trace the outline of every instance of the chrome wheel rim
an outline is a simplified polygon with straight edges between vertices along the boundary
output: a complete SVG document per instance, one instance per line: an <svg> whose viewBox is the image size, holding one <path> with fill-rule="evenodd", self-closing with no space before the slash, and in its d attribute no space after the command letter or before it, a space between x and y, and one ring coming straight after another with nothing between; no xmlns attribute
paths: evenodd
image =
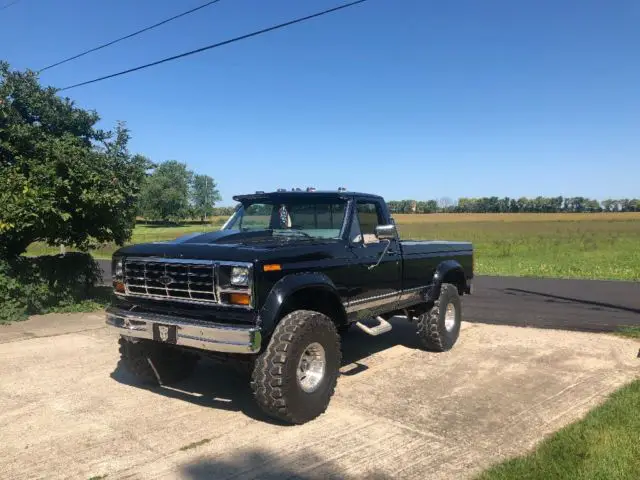
<svg viewBox="0 0 640 480"><path fill-rule="evenodd" d="M445 317L445 327L448 332L450 332L454 329L456 322L456 311L455 307L453 303L449 303L446 308Z"/></svg>
<svg viewBox="0 0 640 480"><path fill-rule="evenodd" d="M314 342L306 347L299 360L296 375L298 384L303 391L307 393L312 393L319 387L325 375L326 367L326 356L324 348L321 344Z"/></svg>

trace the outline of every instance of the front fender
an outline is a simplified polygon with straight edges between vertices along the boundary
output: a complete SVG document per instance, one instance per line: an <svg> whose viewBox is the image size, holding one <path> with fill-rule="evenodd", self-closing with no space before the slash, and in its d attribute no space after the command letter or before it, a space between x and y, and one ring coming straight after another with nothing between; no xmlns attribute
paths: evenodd
<svg viewBox="0 0 640 480"><path fill-rule="evenodd" d="M453 283L457 285L463 282L463 289L466 288L466 280L463 268L460 263L454 260L448 260L441 262L435 270L431 287L428 292L428 298L431 302L437 300L440 295L442 283Z"/></svg>
<svg viewBox="0 0 640 480"><path fill-rule="evenodd" d="M300 290L308 288L319 288L327 290L334 294L339 302L340 296L334 284L325 274L318 272L308 272L306 273L298 273L285 276L275 283L268 295L259 314L259 325L261 326L263 336L269 336L273 331L277 323L281 316L282 309L288 298Z"/></svg>

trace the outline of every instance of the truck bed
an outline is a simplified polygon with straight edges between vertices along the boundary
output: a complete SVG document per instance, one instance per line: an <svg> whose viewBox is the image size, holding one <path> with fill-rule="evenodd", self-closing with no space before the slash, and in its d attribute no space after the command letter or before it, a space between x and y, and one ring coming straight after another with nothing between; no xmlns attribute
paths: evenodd
<svg viewBox="0 0 640 480"><path fill-rule="evenodd" d="M473 248L471 242L441 241L421 241L408 240L400 242L403 260L403 289L406 290L425 286L425 281L431 283L436 270L441 263L447 261L457 261L462 267L467 281L473 277Z"/></svg>

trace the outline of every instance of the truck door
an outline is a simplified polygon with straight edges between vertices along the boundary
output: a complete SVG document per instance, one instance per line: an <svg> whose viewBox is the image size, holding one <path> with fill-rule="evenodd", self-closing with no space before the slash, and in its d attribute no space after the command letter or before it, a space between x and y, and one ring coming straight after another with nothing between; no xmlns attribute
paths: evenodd
<svg viewBox="0 0 640 480"><path fill-rule="evenodd" d="M376 315L380 312L391 310L398 301L401 287L401 258L398 240L392 240L385 255L381 258L388 242L378 240L375 235L376 226L386 223L382 207L379 201L362 199L355 202L353 206L351 226L349 232L349 244L353 256L349 276L349 302L347 308L348 313L356 313L356 318L365 318Z"/></svg>

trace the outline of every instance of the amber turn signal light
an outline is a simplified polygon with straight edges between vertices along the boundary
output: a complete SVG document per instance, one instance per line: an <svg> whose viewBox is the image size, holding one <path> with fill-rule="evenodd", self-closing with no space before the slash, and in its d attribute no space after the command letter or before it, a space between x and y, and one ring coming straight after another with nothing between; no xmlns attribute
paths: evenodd
<svg viewBox="0 0 640 480"><path fill-rule="evenodd" d="M119 293L125 293L125 288L124 283L117 281L112 283L115 291Z"/></svg>
<svg viewBox="0 0 640 480"><path fill-rule="evenodd" d="M281 265L279 264L267 264L263 266L263 271L267 272L272 271L281 271L282 269Z"/></svg>
<svg viewBox="0 0 640 480"><path fill-rule="evenodd" d="M243 293L233 293L229 294L229 302L230 304L241 305L250 305L250 295Z"/></svg>

